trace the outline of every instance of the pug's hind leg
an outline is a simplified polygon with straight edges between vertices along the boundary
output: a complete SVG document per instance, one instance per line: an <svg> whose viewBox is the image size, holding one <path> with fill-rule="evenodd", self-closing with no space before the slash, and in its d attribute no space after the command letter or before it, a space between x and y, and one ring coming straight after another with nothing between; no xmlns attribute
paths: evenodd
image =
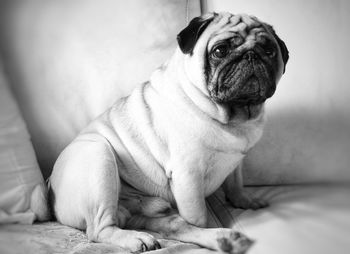
<svg viewBox="0 0 350 254"><path fill-rule="evenodd" d="M112 148L108 150L100 151L98 153L102 159L100 159L100 167L95 167L91 173L90 184L93 180L95 187L91 190L95 193L90 193L90 197L92 206L90 210L92 215L91 218L87 219L87 232L89 237L98 242L105 242L114 244L134 252L140 252L158 249L161 247L160 246L153 236L147 233L130 230L121 229L130 217L128 210L119 203L120 182L116 160Z"/></svg>
<svg viewBox="0 0 350 254"><path fill-rule="evenodd" d="M247 209L251 209L255 210L261 208L267 207L268 203L264 200L258 199L253 197L248 193L244 189L243 185L242 168L242 163L235 170L235 171L228 176L223 183L223 187L226 197L231 204L236 208Z"/></svg>
<svg viewBox="0 0 350 254"><path fill-rule="evenodd" d="M116 158L112 147L102 138L98 136L86 135L69 145L61 155L56 163L54 171L53 186L56 193L56 201L55 208L57 217L60 222L64 224L82 229L86 229L88 239L95 242L110 243L126 249L133 252L137 252L151 250L159 248L158 242L148 233L122 229L123 225L130 216L129 211L119 204L120 182Z"/></svg>

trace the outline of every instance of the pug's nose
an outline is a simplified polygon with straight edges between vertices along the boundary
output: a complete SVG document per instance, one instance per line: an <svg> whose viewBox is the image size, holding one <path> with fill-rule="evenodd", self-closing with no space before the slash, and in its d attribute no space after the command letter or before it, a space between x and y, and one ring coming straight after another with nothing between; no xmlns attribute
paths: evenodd
<svg viewBox="0 0 350 254"><path fill-rule="evenodd" d="M254 51L250 50L248 51L244 54L243 58L249 61L254 60L258 59L257 58L257 55Z"/></svg>

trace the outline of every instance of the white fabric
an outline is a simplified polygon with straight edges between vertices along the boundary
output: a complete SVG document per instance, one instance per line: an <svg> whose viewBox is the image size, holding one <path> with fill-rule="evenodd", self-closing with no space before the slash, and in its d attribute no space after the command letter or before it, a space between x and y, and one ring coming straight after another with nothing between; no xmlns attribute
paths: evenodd
<svg viewBox="0 0 350 254"><path fill-rule="evenodd" d="M308 185L306 186L278 186L247 188L252 196L268 201L269 207L255 211L249 210L233 209L225 200L222 191L217 191L214 195L209 198L209 204L223 226L230 227L242 232L256 241L252 248L250 249L249 254L279 253L288 254L309 254L313 253L322 254L336 253L337 254L344 254L349 253L350 245L349 239L350 233L350 186L334 186L330 185L316 186Z"/></svg>
<svg viewBox="0 0 350 254"><path fill-rule="evenodd" d="M270 207L255 211L249 210L234 209L226 202L220 190L208 199L208 206L211 215L216 215L210 226L218 226L223 225L237 229L254 239L255 243L247 254L333 254L349 254L350 244L349 238L350 234L350 187L339 187L338 186L301 186L261 187L248 189L254 196L266 199L270 203ZM56 223L50 223L27 225L9 225L0 227L0 253L25 253L29 254L48 253L114 253L121 254L126 252L113 245L89 242L84 232ZM161 240L162 249L153 252L159 254L166 254L185 253L192 254L196 253L209 254L218 253L190 244L186 244L175 241Z"/></svg>
<svg viewBox="0 0 350 254"><path fill-rule="evenodd" d="M350 118L349 109L350 93L349 78L350 68L349 61L350 53L348 49L350 42L349 26L350 22L350 0L326 1L312 0L269 0L265 1L253 0L248 1L244 0L206 0L206 11L226 11L234 13L249 13L273 25L277 33L286 44L290 53L290 58L287 64L285 73L281 79L274 96L268 100L266 109L267 115L267 124L261 141L252 149L246 160L245 182L254 185L284 184L331 182L350 182L350 134Z"/></svg>
<svg viewBox="0 0 350 254"><path fill-rule="evenodd" d="M39 169L27 129L14 99L10 92L0 63L0 223L20 222L23 223L32 223L35 218L34 212L30 210L32 192L37 184L43 184L43 178Z"/></svg>
<svg viewBox="0 0 350 254"><path fill-rule="evenodd" d="M187 20L200 14L199 0L186 1L160 0L147 0L117 1L113 0L97 1L93 0L79 1L57 1L35 0L33 1L11 1L10 8L3 12L6 28L0 32L3 41L9 74L16 81L12 84L31 134L40 165L45 178L49 176L54 162L61 151L77 134L82 128L119 98L128 94L136 85L148 80L153 70L161 65L175 50L177 33L186 26Z"/></svg>
<svg viewBox="0 0 350 254"><path fill-rule="evenodd" d="M176 44L176 34L185 27L188 19L199 14L199 1L144 0L120 1L109 0L61 1L34 0L30 1L7 1L14 7L4 11L2 17L7 16L4 30L0 36L6 48L5 52L14 82L14 90L20 101L44 175L47 177L58 154L90 120L102 112L118 98L128 94L134 86L148 79L152 71L173 54ZM246 182L253 185L282 184L333 181L350 181L350 143L349 84L348 80L350 35L347 31L350 20L350 0L328 1L320 4L318 0L307 1L297 0L272 0L266 1L224 0L218 1L202 0L202 9L210 11L248 12L272 24L290 49L290 59L275 96L269 100L267 107L268 119L262 141L248 154L245 174Z"/></svg>

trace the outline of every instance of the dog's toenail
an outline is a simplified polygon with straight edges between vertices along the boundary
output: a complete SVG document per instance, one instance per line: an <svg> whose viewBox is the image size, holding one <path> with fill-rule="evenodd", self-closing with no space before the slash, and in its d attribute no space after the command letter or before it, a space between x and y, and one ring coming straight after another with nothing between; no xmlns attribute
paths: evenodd
<svg viewBox="0 0 350 254"><path fill-rule="evenodd" d="M142 252L148 251L147 250L147 246L143 243L141 247Z"/></svg>
<svg viewBox="0 0 350 254"><path fill-rule="evenodd" d="M161 246L159 242L157 241L156 240L155 245L156 249L161 249Z"/></svg>

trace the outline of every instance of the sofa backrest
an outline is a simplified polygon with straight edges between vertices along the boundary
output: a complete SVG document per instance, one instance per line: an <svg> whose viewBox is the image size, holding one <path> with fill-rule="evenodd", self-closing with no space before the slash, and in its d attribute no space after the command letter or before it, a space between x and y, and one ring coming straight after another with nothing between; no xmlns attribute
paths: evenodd
<svg viewBox="0 0 350 254"><path fill-rule="evenodd" d="M101 113L117 99L128 94L136 84L147 80L152 71L171 55L176 45L176 35L191 18L200 14L201 8L207 11L228 11L234 13L244 12L252 14L273 25L280 36L286 43L290 52L290 60L275 95L267 104L268 121L262 140L247 156L245 176L248 184L283 184L328 181L350 181L350 116L349 112L350 90L348 78L350 36L348 32L350 5L346 0L326 1L321 4L316 0L307 1L295 0L278 1L238 0L197 0L146 0L114 1L57 1L31 0L27 1L10 1L2 10L3 27L1 33L3 50L12 86L28 126L39 161L45 177L49 176L53 164L59 153L89 121Z"/></svg>
<svg viewBox="0 0 350 254"><path fill-rule="evenodd" d="M49 177L54 162L60 152L77 134L90 121L101 113L119 98L128 95L134 86L149 79L150 74L172 54L176 45L176 34L195 16L201 15L199 1L141 0L116 1L112 0L100 1L59 1L32 0L28 1L10 1L2 10L3 27L1 36L8 73L15 93L32 137L33 142L44 176Z"/></svg>
<svg viewBox="0 0 350 254"><path fill-rule="evenodd" d="M228 11L234 13L249 13L273 25L278 35L285 41L290 53L290 58L286 68L286 72L280 82L275 95L267 103L267 111L268 119L263 138L249 154L246 160L246 175L248 183L257 183L270 184L281 183L336 182L350 182L350 83L349 78L350 68L349 61L350 53L349 49L350 41L349 25L350 21L350 2L346 0L325 1L311 0L268 0L264 1L254 0L203 0L205 11Z"/></svg>

